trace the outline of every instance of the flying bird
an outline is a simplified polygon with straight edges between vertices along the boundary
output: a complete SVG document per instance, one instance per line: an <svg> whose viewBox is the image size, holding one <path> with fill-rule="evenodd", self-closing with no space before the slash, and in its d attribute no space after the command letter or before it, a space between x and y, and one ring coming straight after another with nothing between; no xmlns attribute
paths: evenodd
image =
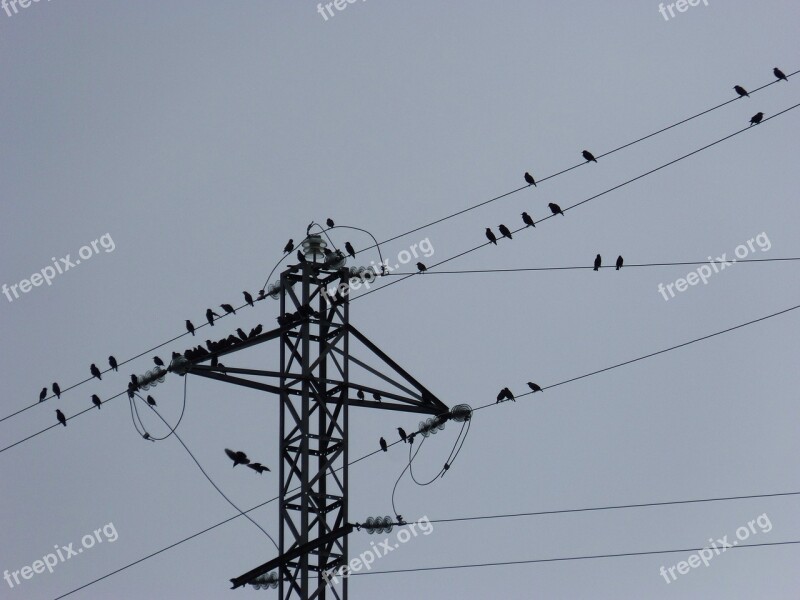
<svg viewBox="0 0 800 600"><path fill-rule="evenodd" d="M590 161L596 163L597 161L593 155L592 153L587 150L583 150L582 153L583 158L588 162Z"/></svg>
<svg viewBox="0 0 800 600"><path fill-rule="evenodd" d="M93 377L95 377L99 379L99 380L103 380L102 379L101 373L97 366L94 363L90 365L90 371Z"/></svg>
<svg viewBox="0 0 800 600"><path fill-rule="evenodd" d="M406 443L408 438L408 437L405 431L402 427L398 427L397 429L400 437L403 442Z"/></svg>
<svg viewBox="0 0 800 600"><path fill-rule="evenodd" d="M226 313L227 314L236 314L236 312L233 306L229 304L221 304L220 306Z"/></svg>
<svg viewBox="0 0 800 600"><path fill-rule="evenodd" d="M294 247L293 239L290 239L284 248L284 253L287 254L293 251Z"/></svg>
<svg viewBox="0 0 800 600"><path fill-rule="evenodd" d="M497 245L497 239L495 235L491 230L491 229L487 227L486 230L485 234L489 241L494 244Z"/></svg>
<svg viewBox="0 0 800 600"><path fill-rule="evenodd" d="M386 441L382 436L379 441L381 449L385 452L389 451L388 450L388 446Z"/></svg>
<svg viewBox="0 0 800 600"><path fill-rule="evenodd" d="M347 252L351 257L355 258L355 251L352 245L349 241L345 243L345 248Z"/></svg>
<svg viewBox="0 0 800 600"><path fill-rule="evenodd" d="M58 399L60 399L60 395L61 391L60 386L55 381L52 385L53 392L55 393Z"/></svg>
<svg viewBox="0 0 800 600"><path fill-rule="evenodd" d="M534 178L527 172L525 172L524 177L525 180L528 185L532 185L536 188L536 184Z"/></svg>
<svg viewBox="0 0 800 600"><path fill-rule="evenodd" d="M271 470L267 467L261 464L261 463L256 462L254 463L247 464L248 467L256 471L260 474L261 474L266 471L270 471Z"/></svg>
<svg viewBox="0 0 800 600"><path fill-rule="evenodd" d="M616 261L615 268L615 270L620 270L620 269L623 265L623 257L620 255L619 255Z"/></svg>
<svg viewBox="0 0 800 600"><path fill-rule="evenodd" d="M100 398L95 394L91 395L91 399L94 405L99 409L100 409L102 402Z"/></svg>
<svg viewBox="0 0 800 600"><path fill-rule="evenodd" d="M160 357L156 356L154 356L153 359L155 365L161 367L165 366L165 365L163 361Z"/></svg>
<svg viewBox="0 0 800 600"><path fill-rule="evenodd" d="M420 272L424 272L427 271L427 267L421 262L417 262L417 265L416 263L417 268Z"/></svg>
<svg viewBox="0 0 800 600"><path fill-rule="evenodd" d="M251 307L254 306L254 302L252 297L251 294L246 291L243 291L244 298L247 304L251 306Z"/></svg>
<svg viewBox="0 0 800 600"><path fill-rule="evenodd" d="M114 371L118 371L118 364L114 356L110 356L109 355L108 360L110 366Z"/></svg>
<svg viewBox="0 0 800 600"><path fill-rule="evenodd" d="M541 387L537 384L529 381L527 384L534 393L538 391L540 392L543 391Z"/></svg>
<svg viewBox="0 0 800 600"><path fill-rule="evenodd" d="M148 395L146 399L148 405L153 406L157 406L155 399L150 395Z"/></svg>
<svg viewBox="0 0 800 600"><path fill-rule="evenodd" d="M334 221L330 218L327 218L326 220L326 224L329 228L333 228L335 225Z"/></svg>
<svg viewBox="0 0 800 600"><path fill-rule="evenodd" d="M501 224L498 227L500 232L504 238L505 237L506 237L510 239L513 239L512 235L510 231L505 225Z"/></svg>
<svg viewBox="0 0 800 600"><path fill-rule="evenodd" d="M741 86L740 85L736 85L733 89L735 90L740 97L749 97L749 95L747 91Z"/></svg>
<svg viewBox="0 0 800 600"><path fill-rule="evenodd" d="M250 460L249 459L244 452L238 451L235 452L231 450L226 448L225 451L226 455L233 461L233 468L239 464L249 464Z"/></svg>
<svg viewBox="0 0 800 600"><path fill-rule="evenodd" d="M787 77L779 68L775 67L773 70L773 73L778 80L784 80L788 82L788 78Z"/></svg>
<svg viewBox="0 0 800 600"><path fill-rule="evenodd" d="M66 419L64 414L58 409L56 409L56 413L58 422L62 424L62 425L66 427Z"/></svg>
<svg viewBox="0 0 800 600"><path fill-rule="evenodd" d="M191 333L194 337L195 333L195 329L193 325L190 320L186 320L185 324L186 326L187 331Z"/></svg>
<svg viewBox="0 0 800 600"><path fill-rule="evenodd" d="M558 204L553 203L549 203L548 205L553 215L560 214L563 216L564 214L562 210Z"/></svg>
<svg viewBox="0 0 800 600"><path fill-rule="evenodd" d="M44 401L47 395L47 387L44 387L41 391L39 397L39 402L40 402Z"/></svg>
<svg viewBox="0 0 800 600"><path fill-rule="evenodd" d="M526 225L527 226L531 226L535 227L535 223L531 216L526 212L523 212L521 216L523 221Z"/></svg>
<svg viewBox="0 0 800 600"><path fill-rule="evenodd" d="M594 271L598 271L601 265L602 260L601 259L601 255L599 254L598 253L596 257L595 257L593 269Z"/></svg>
<svg viewBox="0 0 800 600"><path fill-rule="evenodd" d="M764 116L764 112L758 112L751 118L750 122L750 126L751 126L755 124L759 124L762 120Z"/></svg>

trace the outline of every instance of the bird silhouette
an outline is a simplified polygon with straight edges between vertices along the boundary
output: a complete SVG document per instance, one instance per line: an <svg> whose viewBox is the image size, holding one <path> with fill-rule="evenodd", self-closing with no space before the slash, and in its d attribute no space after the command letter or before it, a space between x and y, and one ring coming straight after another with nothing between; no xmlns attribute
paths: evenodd
<svg viewBox="0 0 800 600"><path fill-rule="evenodd" d="M582 153L583 158L588 162L590 161L596 163L597 161L593 155L592 153L587 150L583 150Z"/></svg>
<svg viewBox="0 0 800 600"><path fill-rule="evenodd" d="M58 409L56 409L56 413L58 422L62 424L62 425L66 427L66 419L64 414Z"/></svg>
<svg viewBox="0 0 800 600"><path fill-rule="evenodd" d="M135 387L129 382L127 386L127 394L130 400L134 400Z"/></svg>
<svg viewBox="0 0 800 600"><path fill-rule="evenodd" d="M527 384L534 393L538 391L542 392L542 388L537 384L529 381Z"/></svg>
<svg viewBox="0 0 800 600"><path fill-rule="evenodd" d="M100 409L102 402L100 398L95 394L91 395L91 399L94 405L99 409Z"/></svg>
<svg viewBox="0 0 800 600"><path fill-rule="evenodd" d="M261 464L261 463L256 462L254 463L247 464L248 467L256 471L260 474L262 474L266 471L270 471L271 470L267 467Z"/></svg>
<svg viewBox="0 0 800 600"><path fill-rule="evenodd" d="M242 341L246 341L248 338L247 334L240 328L237 328L237 334Z"/></svg>
<svg viewBox="0 0 800 600"><path fill-rule="evenodd" d="M355 251L352 245L349 241L345 243L345 248L347 252L351 257L355 258Z"/></svg>
<svg viewBox="0 0 800 600"><path fill-rule="evenodd" d="M528 185L532 185L536 188L536 184L534 178L527 172L525 172L524 177L525 180Z"/></svg>
<svg viewBox="0 0 800 600"><path fill-rule="evenodd" d="M261 334L263 330L263 326L262 324L258 324L254 329L254 335L259 335Z"/></svg>
<svg viewBox="0 0 800 600"><path fill-rule="evenodd" d="M382 436L379 441L382 451L387 452L388 450L388 446L386 441Z"/></svg>
<svg viewBox="0 0 800 600"><path fill-rule="evenodd" d="M563 216L564 214L562 210L558 204L553 203L549 203L548 205L553 215L560 214Z"/></svg>
<svg viewBox="0 0 800 600"><path fill-rule="evenodd" d="M290 239L284 248L284 253L287 254L293 251L294 247L293 239Z"/></svg>
<svg viewBox="0 0 800 600"><path fill-rule="evenodd" d="M356 393L357 397L361 400L363 400L365 399L365 395L363 391L363 390L358 389Z"/></svg>
<svg viewBox="0 0 800 600"><path fill-rule="evenodd" d="M154 364L157 366L161 367L165 366L165 364L161 358L157 356L154 356L153 359Z"/></svg>
<svg viewBox="0 0 800 600"><path fill-rule="evenodd" d="M233 306L229 304L221 304L220 306L226 313L227 314L236 314L236 312Z"/></svg>
<svg viewBox="0 0 800 600"><path fill-rule="evenodd" d="M239 464L249 464L250 460L249 459L244 452L238 451L233 451L226 448L224 451L229 458L233 461L233 468Z"/></svg>
<svg viewBox="0 0 800 600"><path fill-rule="evenodd" d="M421 262L417 262L416 266L417 266L418 271L423 272L427 271L427 267Z"/></svg>
<svg viewBox="0 0 800 600"><path fill-rule="evenodd" d="M535 227L535 223L531 216L526 212L523 212L521 216L523 221L526 225L527 226L531 226Z"/></svg>
<svg viewBox="0 0 800 600"><path fill-rule="evenodd" d="M139 384L137 376L135 374L131 374L130 378L131 382L131 383L134 388L135 389L139 387Z"/></svg>
<svg viewBox="0 0 800 600"><path fill-rule="evenodd" d="M210 308L206 311L205 315L209 325L214 326L214 319L216 318L220 318L220 316L211 309Z"/></svg>
<svg viewBox="0 0 800 600"><path fill-rule="evenodd" d="M90 371L93 377L95 377L99 379L99 380L103 380L102 379L101 373L97 366L94 363L90 365Z"/></svg>
<svg viewBox="0 0 800 600"><path fill-rule="evenodd" d="M114 371L118 371L118 364L114 356L110 356L109 355L108 360L110 366Z"/></svg>
<svg viewBox="0 0 800 600"><path fill-rule="evenodd" d="M397 429L400 437L403 442L406 443L408 438L408 437L405 431L402 427L398 427Z"/></svg>
<svg viewBox="0 0 800 600"><path fill-rule="evenodd" d="M736 91L740 98L741 97L749 97L749 95L747 91L741 86L737 85L732 88Z"/></svg>
<svg viewBox="0 0 800 600"><path fill-rule="evenodd" d="M506 237L510 239L513 239L512 235L510 231L504 224L499 224L498 228L503 237Z"/></svg>
<svg viewBox="0 0 800 600"><path fill-rule="evenodd" d="M620 255L619 255L616 261L615 266L615 270L620 270L620 269L623 265L623 257Z"/></svg>
<svg viewBox="0 0 800 600"><path fill-rule="evenodd" d="M595 257L593 269L594 271L598 271L601 265L602 260L601 259L601 255L599 254L598 253L596 257Z"/></svg>
<svg viewBox="0 0 800 600"><path fill-rule="evenodd" d="M296 254L297 259L299 263L303 263L307 262L307 260L304 254L301 250L298 250Z"/></svg>
<svg viewBox="0 0 800 600"><path fill-rule="evenodd" d="M245 291L243 291L244 298L247 304L251 306L251 307L255 305L254 304L253 298L249 292Z"/></svg>
<svg viewBox="0 0 800 600"><path fill-rule="evenodd" d="M510 400L515 401L515 398L513 394L508 387L502 388L506 398Z"/></svg>
<svg viewBox="0 0 800 600"><path fill-rule="evenodd" d="M779 68L775 67L773 70L773 73L778 80L784 80L788 82L788 78L787 77Z"/></svg>
<svg viewBox="0 0 800 600"><path fill-rule="evenodd" d="M262 290L259 290L257 298L258 301L265 300L266 298L266 293L265 289L260 289Z"/></svg>
<svg viewBox="0 0 800 600"><path fill-rule="evenodd" d="M58 399L60 399L61 390L59 385L55 381L52 385L53 392L54 392Z"/></svg>
<svg viewBox="0 0 800 600"><path fill-rule="evenodd" d="M41 391L39 397L39 402L40 402L44 401L47 395L47 387L44 387Z"/></svg>
<svg viewBox="0 0 800 600"><path fill-rule="evenodd" d="M495 235L491 230L491 229L487 227L486 230L485 234L489 241L494 244L497 245L497 239Z"/></svg>
<svg viewBox="0 0 800 600"><path fill-rule="evenodd" d="M373 393L373 399L378 402L381 402L381 396L380 394L376 392L377 393Z"/></svg>
<svg viewBox="0 0 800 600"><path fill-rule="evenodd" d="M157 406L157 404L154 398L150 395L148 395L146 399L148 405L153 406Z"/></svg>
<svg viewBox="0 0 800 600"><path fill-rule="evenodd" d="M195 333L195 329L193 325L190 320L186 320L185 324L186 326L187 331L191 333L194 337Z"/></svg>
<svg viewBox="0 0 800 600"><path fill-rule="evenodd" d="M759 124L762 120L764 116L764 112L758 112L751 118L750 122L750 126L751 126L755 124Z"/></svg>
<svg viewBox="0 0 800 600"><path fill-rule="evenodd" d="M326 224L329 228L333 228L335 225L334 221L330 218L327 218L326 220Z"/></svg>

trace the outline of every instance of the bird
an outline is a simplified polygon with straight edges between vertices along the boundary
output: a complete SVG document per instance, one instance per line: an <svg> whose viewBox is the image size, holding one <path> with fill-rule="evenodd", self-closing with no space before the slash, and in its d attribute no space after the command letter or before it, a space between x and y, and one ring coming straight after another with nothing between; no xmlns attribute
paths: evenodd
<svg viewBox="0 0 800 600"><path fill-rule="evenodd" d="M214 318L219 318L221 317L210 308L208 308L205 314L207 320L209 324L209 325L214 326Z"/></svg>
<svg viewBox="0 0 800 600"><path fill-rule="evenodd" d="M108 357L108 361L110 366L114 371L118 371L118 364L114 356L113 355Z"/></svg>
<svg viewBox="0 0 800 600"><path fill-rule="evenodd" d="M91 399L94 405L99 409L100 409L102 402L100 398L95 394L91 395Z"/></svg>
<svg viewBox="0 0 800 600"><path fill-rule="evenodd" d="M363 400L365 399L365 395L363 391L363 390L358 389L356 393L357 397L361 400Z"/></svg>
<svg viewBox="0 0 800 600"><path fill-rule="evenodd" d="M153 406L157 406L155 399L150 395L148 395L146 399L148 405Z"/></svg>
<svg viewBox="0 0 800 600"><path fill-rule="evenodd" d="M560 214L563 216L564 214L562 210L558 204L553 203L549 203L548 205L553 215Z"/></svg>
<svg viewBox="0 0 800 600"><path fill-rule="evenodd" d="M262 290L259 290L257 298L258 301L265 300L266 298L266 293L265 289L260 289Z"/></svg>
<svg viewBox="0 0 800 600"><path fill-rule="evenodd" d="M749 95L747 91L741 86L740 85L736 85L733 89L735 90L740 97L749 97Z"/></svg>
<svg viewBox="0 0 800 600"><path fill-rule="evenodd" d="M427 271L427 267L421 262L417 262L417 265L416 263L417 268L420 272L424 272Z"/></svg>
<svg viewBox="0 0 800 600"><path fill-rule="evenodd" d="M491 229L487 227L486 230L485 234L489 241L494 244L497 245L497 239L495 235L491 230Z"/></svg>
<svg viewBox="0 0 800 600"><path fill-rule="evenodd" d="M246 291L243 291L244 298L247 304L251 306L251 307L254 306L254 302L252 297L250 293Z"/></svg>
<svg viewBox="0 0 800 600"><path fill-rule="evenodd" d="M103 380L102 379L101 373L97 366L94 363L90 365L90 371L93 377L95 377L99 379L99 380Z"/></svg>
<svg viewBox="0 0 800 600"><path fill-rule="evenodd" d="M242 341L246 341L248 338L247 334L240 328L237 328L237 334Z"/></svg>
<svg viewBox="0 0 800 600"><path fill-rule="evenodd" d="M506 398L515 401L515 398L513 394L508 387L506 387L502 389L504 393Z"/></svg>
<svg viewBox="0 0 800 600"><path fill-rule="evenodd" d="M534 178L527 172L525 172L524 177L525 181L529 184L527 185L532 185L536 188L536 184Z"/></svg>
<svg viewBox="0 0 800 600"><path fill-rule="evenodd" d="M535 223L531 216L526 212L523 212L521 216L523 221L526 225L527 226L531 226L535 227Z"/></svg>
<svg viewBox="0 0 800 600"><path fill-rule="evenodd" d="M352 245L349 241L345 243L345 248L347 252L351 257L355 258L355 251Z"/></svg>
<svg viewBox="0 0 800 600"><path fill-rule="evenodd" d="M254 463L247 464L248 467L256 471L260 474L261 474L265 471L269 471L271 470L267 467L261 464L261 463L256 462Z"/></svg>
<svg viewBox="0 0 800 600"><path fill-rule="evenodd" d="M615 268L615 270L620 270L620 269L623 265L623 257L620 255L619 255L616 261Z"/></svg>
<svg viewBox="0 0 800 600"><path fill-rule="evenodd" d="M388 450L388 446L386 441L382 436L379 441L381 449L385 452L389 451Z"/></svg>
<svg viewBox="0 0 800 600"><path fill-rule="evenodd" d="M602 260L601 259L601 255L599 254L598 253L596 257L595 257L593 269L594 271L598 271L601 265Z"/></svg>
<svg viewBox="0 0 800 600"><path fill-rule="evenodd" d="M296 254L297 259L299 263L303 263L307 262L306 258L304 254L301 250L298 250Z"/></svg>
<svg viewBox="0 0 800 600"><path fill-rule="evenodd" d="M220 306L226 313L227 314L236 314L236 312L233 306L229 304L221 304Z"/></svg>
<svg viewBox="0 0 800 600"><path fill-rule="evenodd" d="M39 397L39 402L40 402L44 401L47 395L47 387L44 387L41 391Z"/></svg>
<svg viewBox="0 0 800 600"><path fill-rule="evenodd" d="M66 427L66 419L64 414L58 409L55 410L58 422L62 424L62 425Z"/></svg>
<svg viewBox="0 0 800 600"><path fill-rule="evenodd" d="M537 384L529 381L527 384L534 393L538 391L543 391L541 387Z"/></svg>
<svg viewBox="0 0 800 600"><path fill-rule="evenodd" d="M334 221L330 218L327 218L326 220L326 224L329 228L333 228L335 225Z"/></svg>
<svg viewBox="0 0 800 600"><path fill-rule="evenodd" d="M750 122L750 126L757 124L761 122L764 116L763 112L758 112L751 118Z"/></svg>
<svg viewBox="0 0 800 600"><path fill-rule="evenodd" d="M500 232L504 238L505 237L506 237L510 239L513 239L512 235L510 231L504 224L500 224L498 227Z"/></svg>
<svg viewBox="0 0 800 600"><path fill-rule="evenodd" d="M55 381L52 385L53 392L54 392L58 399L60 399L61 390L59 385Z"/></svg>
<svg viewBox="0 0 800 600"><path fill-rule="evenodd" d="M238 451L233 451L226 448L225 451L226 455L233 461L233 468L239 464L249 464L250 460L249 459L244 452Z"/></svg>
<svg viewBox="0 0 800 600"><path fill-rule="evenodd" d="M263 326L262 324L258 324L254 329L254 335L259 335L261 334L263 330Z"/></svg>
<svg viewBox="0 0 800 600"><path fill-rule="evenodd" d="M139 384L137 376L135 374L131 374L130 379L131 379L131 383L134 388L138 388Z"/></svg>
<svg viewBox="0 0 800 600"><path fill-rule="evenodd" d="M583 158L588 162L590 161L596 163L597 161L593 155L592 153L587 150L583 150L582 153Z"/></svg>
<svg viewBox="0 0 800 600"><path fill-rule="evenodd" d="M154 356L153 359L154 364L157 366L162 367L165 365L163 361L160 357L156 356Z"/></svg>
<svg viewBox="0 0 800 600"><path fill-rule="evenodd" d="M287 254L293 251L294 247L294 244L293 239L289 239L289 240L284 248L284 253Z"/></svg>
<svg viewBox="0 0 800 600"><path fill-rule="evenodd" d="M195 329L193 325L190 320L186 320L185 324L186 326L187 331L191 333L194 337L195 333Z"/></svg>
<svg viewBox="0 0 800 600"><path fill-rule="evenodd" d="M406 443L408 438L408 437L405 431L402 427L398 427L397 429L400 437L403 442Z"/></svg>
<svg viewBox="0 0 800 600"><path fill-rule="evenodd" d="M373 392L373 399L378 402L381 402L381 397L379 393L375 392L374 394Z"/></svg>
<svg viewBox="0 0 800 600"><path fill-rule="evenodd" d="M773 70L773 73L778 80L784 80L788 82L788 78L787 77L779 68L775 67Z"/></svg>

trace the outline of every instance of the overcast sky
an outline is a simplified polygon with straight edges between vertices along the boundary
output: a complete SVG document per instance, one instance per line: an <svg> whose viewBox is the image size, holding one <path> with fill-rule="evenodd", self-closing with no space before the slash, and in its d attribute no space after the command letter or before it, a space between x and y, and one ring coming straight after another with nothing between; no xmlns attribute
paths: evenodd
<svg viewBox="0 0 800 600"><path fill-rule="evenodd" d="M242 303L242 290L258 292L289 238L300 240L311 220L364 228L382 241L522 186L525 170L540 179L582 162L582 149L601 154L735 97L734 84L751 90L775 80L771 69L798 71L797 2L715 0L662 15L655 0L600 2L358 1L324 15L308 0L258 2L43 0L22 6L0 10L0 285L0 323L4 345L0 418L37 402L42 386L77 384L112 354L122 361L184 332L185 318L201 325L207 307ZM434 271L590 265L598 252L607 266L621 253L626 264L703 261L746 247L748 259L799 257L796 174L800 109L792 110L667 168L444 265L434 264L485 242L485 227L520 227L523 210L541 220L552 202L568 207L746 127L757 111L769 117L800 102L800 74L617 153L382 246L389 259L425 239L435 251L425 262L431 271L352 302L350 321L450 406L491 404L502 386L523 394L528 381L551 385L797 305L799 288L796 261L734 264L665 299L658 289L696 272L698 265L439 275ZM435 519L798 491L798 310L693 345L476 412L463 450L445 477L424 488L403 477L394 500L405 519ZM137 434L124 396L0 453L0 572L13 573L99 529L103 542L13 586L0 580L0 598L51 600L237 514L212 487L176 439L150 444ZM699 548L761 517L741 545L800 540L799 496L434 524L431 534L414 538L372 565L371 571ZM692 552L351 577L350 598L797 598L800 544L730 550L668 582L659 571L689 559ZM278 402L272 395L189 376L186 412L177 432L220 488L243 509L275 497L278 491ZM70 599L226 598L229 580L276 556L274 545L251 523L240 517L71 595ZM207 327L103 376L0 423L0 448L56 424L56 407L68 417L124 390L130 374L152 369L151 355L168 356L212 335ZM350 522L391 513L391 489L408 460L407 446L397 445L350 468ZM397 439L396 426L415 431L419 415L352 408L349 455L355 459ZM432 478L446 460L461 427L452 424L428 440L413 465L419 482ZM279 304L270 299L216 324L216 337L256 326L275 327ZM152 392L165 419L175 424L181 412L184 379L172 374ZM280 363L276 342L225 359L227 365L275 370ZM241 449L273 470L262 475L230 464L223 448ZM251 514L275 538L279 531L275 501ZM351 559L385 537L356 532L350 539ZM331 239L363 248L372 242L365 233L338 229ZM23 283L69 255L74 268ZM164 425L145 413L148 430L163 436ZM349 264L368 264L378 256L371 250Z"/></svg>

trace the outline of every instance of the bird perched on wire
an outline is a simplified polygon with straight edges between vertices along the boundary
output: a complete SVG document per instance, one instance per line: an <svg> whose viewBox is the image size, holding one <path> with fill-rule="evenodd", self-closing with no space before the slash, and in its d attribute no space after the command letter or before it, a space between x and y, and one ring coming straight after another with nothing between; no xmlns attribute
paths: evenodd
<svg viewBox="0 0 800 600"><path fill-rule="evenodd" d="M55 381L52 385L53 392L54 392L58 399L60 399L61 390L59 385Z"/></svg>
<svg viewBox="0 0 800 600"><path fill-rule="evenodd" d="M620 255L619 255L616 261L615 266L615 270L620 270L623 265L623 257Z"/></svg>
<svg viewBox="0 0 800 600"><path fill-rule="evenodd" d="M254 463L247 464L248 467L254 470L260 474L262 474L266 471L270 471L271 470L267 467L261 464L261 463L256 462Z"/></svg>
<svg viewBox="0 0 800 600"><path fill-rule="evenodd" d="M114 356L113 355L108 357L108 361L110 366L115 372L118 371L118 364Z"/></svg>
<svg viewBox="0 0 800 600"><path fill-rule="evenodd" d="M229 304L221 304L220 306L226 313L227 314L236 314L236 312L233 306Z"/></svg>
<svg viewBox="0 0 800 600"><path fill-rule="evenodd" d="M357 397L361 400L365 400L365 395L363 391L363 390L358 389L356 393Z"/></svg>
<svg viewBox="0 0 800 600"><path fill-rule="evenodd" d="M244 298L246 303L252 307L254 306L254 303L253 298L249 292L245 291L243 291Z"/></svg>
<svg viewBox="0 0 800 600"><path fill-rule="evenodd" d="M287 254L293 251L294 247L294 244L293 239L289 239L289 240L284 248L284 253Z"/></svg>
<svg viewBox="0 0 800 600"><path fill-rule="evenodd" d="M509 400L516 401L513 394L508 387L503 387L500 391L497 396L497 404L504 401Z"/></svg>
<svg viewBox="0 0 800 600"><path fill-rule="evenodd" d="M504 224L499 224L498 228L500 232L503 237L507 237L509 239L513 239L512 235L510 231Z"/></svg>
<svg viewBox="0 0 800 600"><path fill-rule="evenodd" d="M56 413L58 422L62 424L62 425L66 427L66 419L64 414L58 409L56 409Z"/></svg>
<svg viewBox="0 0 800 600"><path fill-rule="evenodd" d="M407 443L408 437L405 431L401 426L397 428L399 436L404 443Z"/></svg>
<svg viewBox="0 0 800 600"><path fill-rule="evenodd" d="M99 409L100 409L102 402L100 398L95 394L91 395L91 399L94 405Z"/></svg>
<svg viewBox="0 0 800 600"><path fill-rule="evenodd" d="M381 402L381 395L378 393L376 392L372 394L374 400L378 402Z"/></svg>
<svg viewBox="0 0 800 600"><path fill-rule="evenodd" d="M258 301L265 300L266 298L266 293L265 289L261 289L258 293L257 298Z"/></svg>
<svg viewBox="0 0 800 600"><path fill-rule="evenodd" d="M44 387L41 391L39 397L39 402L40 402L44 401L47 395L47 387Z"/></svg>
<svg viewBox="0 0 800 600"><path fill-rule="evenodd" d="M530 226L535 227L535 223L531 216L526 212L524 212L521 214L523 222L527 225L525 226Z"/></svg>
<svg viewBox="0 0 800 600"><path fill-rule="evenodd" d="M195 333L195 329L193 325L190 320L186 320L185 324L186 326L187 331L191 333L194 337Z"/></svg>
<svg viewBox="0 0 800 600"><path fill-rule="evenodd" d="M248 338L247 334L240 328L236 329L237 334L242 341L246 341Z"/></svg>
<svg viewBox="0 0 800 600"><path fill-rule="evenodd" d="M598 271L601 265L602 260L600 254L596 254L598 255L595 257L593 269L594 271Z"/></svg>
<svg viewBox="0 0 800 600"><path fill-rule="evenodd" d="M764 112L758 112L751 118L750 122L750 126L751 126L755 124L759 124L762 120L764 116Z"/></svg>
<svg viewBox="0 0 800 600"><path fill-rule="evenodd" d="M326 224L329 228L333 228L335 225L334 221L330 218L327 218L326 220Z"/></svg>
<svg viewBox="0 0 800 600"><path fill-rule="evenodd" d="M737 85L732 88L736 91L740 98L741 97L746 97L750 98L748 93L742 86L738 85Z"/></svg>
<svg viewBox="0 0 800 600"><path fill-rule="evenodd" d="M524 177L524 178L526 182L529 186L532 185L536 188L536 184L534 178L527 172L525 172Z"/></svg>
<svg viewBox="0 0 800 600"><path fill-rule="evenodd" d="M353 258L355 258L356 253L351 243L350 242L346 242L345 244L345 248L348 254Z"/></svg>
<svg viewBox="0 0 800 600"><path fill-rule="evenodd" d="M490 242L496 245L497 245L497 239L495 235L489 227L487 227L485 233L486 236Z"/></svg>
<svg viewBox="0 0 800 600"><path fill-rule="evenodd" d="M149 394L146 398L147 404L154 407L157 406L155 399L150 395Z"/></svg>
<svg viewBox="0 0 800 600"><path fill-rule="evenodd" d="M388 450L388 446L386 441L382 436L379 441L382 451L387 452Z"/></svg>
<svg viewBox="0 0 800 600"><path fill-rule="evenodd" d="M784 80L788 82L788 78L787 77L779 68L775 67L773 70L773 73L778 80Z"/></svg>
<svg viewBox="0 0 800 600"><path fill-rule="evenodd" d="M225 451L226 455L233 461L233 468L239 464L249 464L250 460L243 451L233 451L226 448Z"/></svg>
<svg viewBox="0 0 800 600"><path fill-rule="evenodd" d="M541 387L537 384L529 381L527 384L534 393L538 391L540 392L543 391Z"/></svg>
<svg viewBox="0 0 800 600"><path fill-rule="evenodd" d="M214 320L215 318L219 318L221 317L210 308L208 308L205 314L207 320L209 324L209 325L214 326Z"/></svg>
<svg viewBox="0 0 800 600"><path fill-rule="evenodd" d="M553 203L549 203L548 205L553 215L560 214L563 216L564 214L562 210L558 204Z"/></svg>
<svg viewBox="0 0 800 600"><path fill-rule="evenodd" d="M587 150L583 150L582 153L583 158L588 162L593 162L597 163L597 161L593 155L592 153Z"/></svg>
<svg viewBox="0 0 800 600"><path fill-rule="evenodd" d="M153 359L154 364L157 366L161 367L165 366L165 364L161 358L157 356L154 356Z"/></svg>
<svg viewBox="0 0 800 600"><path fill-rule="evenodd" d="M427 267L421 262L417 262L416 266L417 266L418 271L423 272L427 271Z"/></svg>

